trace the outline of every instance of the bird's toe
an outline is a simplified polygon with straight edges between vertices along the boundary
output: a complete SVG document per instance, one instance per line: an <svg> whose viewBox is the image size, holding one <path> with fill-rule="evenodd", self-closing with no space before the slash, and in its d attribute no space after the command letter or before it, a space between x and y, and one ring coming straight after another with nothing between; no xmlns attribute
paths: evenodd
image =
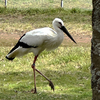
<svg viewBox="0 0 100 100"><path fill-rule="evenodd" d="M33 89L32 88L31 93L36 94L37 94L37 93L36 89Z"/></svg>
<svg viewBox="0 0 100 100"><path fill-rule="evenodd" d="M54 92L54 86L52 82L50 81L49 80L49 85L51 88L51 90L52 88Z"/></svg>

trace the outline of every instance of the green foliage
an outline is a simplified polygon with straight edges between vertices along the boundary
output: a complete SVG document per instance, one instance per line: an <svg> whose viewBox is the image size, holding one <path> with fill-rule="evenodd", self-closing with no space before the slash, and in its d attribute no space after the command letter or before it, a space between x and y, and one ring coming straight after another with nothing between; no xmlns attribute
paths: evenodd
<svg viewBox="0 0 100 100"><path fill-rule="evenodd" d="M14 8L6 8L0 7L0 13L3 14L16 14L14 13L19 14L23 14L21 15L27 14L25 15L29 14L27 15L40 14L45 14L43 13L52 14L52 13L55 14L53 13L58 14L56 13L60 14L57 12L61 12L59 13L64 14L65 12L69 14L72 13L79 13L84 14L82 13L89 15L91 15L92 11L91 13L91 10L84 10L77 8L68 9L58 8L53 9L51 8L45 9L41 8L43 9L33 8L35 9L31 8L22 9Z"/></svg>

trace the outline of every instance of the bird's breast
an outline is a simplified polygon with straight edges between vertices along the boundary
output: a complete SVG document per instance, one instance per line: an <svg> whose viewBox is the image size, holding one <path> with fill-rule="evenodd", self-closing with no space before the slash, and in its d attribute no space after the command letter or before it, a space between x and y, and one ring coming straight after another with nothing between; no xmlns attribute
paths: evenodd
<svg viewBox="0 0 100 100"><path fill-rule="evenodd" d="M62 42L64 38L64 36L62 34L61 36L57 36L50 38L46 41L45 42L45 49L48 50L52 50L57 48Z"/></svg>

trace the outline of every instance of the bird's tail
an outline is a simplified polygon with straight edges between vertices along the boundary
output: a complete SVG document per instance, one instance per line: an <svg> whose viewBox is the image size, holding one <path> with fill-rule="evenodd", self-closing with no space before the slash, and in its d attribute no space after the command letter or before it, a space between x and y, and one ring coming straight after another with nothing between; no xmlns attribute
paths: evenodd
<svg viewBox="0 0 100 100"><path fill-rule="evenodd" d="M27 54L29 49L26 48L31 48L31 46L28 46L28 45L24 43L19 42L14 46L16 47L12 48L12 50L8 53L6 57L8 60L12 60L16 57L19 57L24 55Z"/></svg>
<svg viewBox="0 0 100 100"><path fill-rule="evenodd" d="M28 53L28 50L25 48L23 48L19 46L20 47L15 46L7 55L6 57L8 60L12 60L16 57L19 57L24 55Z"/></svg>
<svg viewBox="0 0 100 100"><path fill-rule="evenodd" d="M9 60L13 60L15 57L14 58L10 58L7 56L5 57Z"/></svg>
<svg viewBox="0 0 100 100"><path fill-rule="evenodd" d="M6 56L6 58L9 60L13 60L15 58L18 53L18 51L16 50L12 51L13 52L10 51Z"/></svg>
<svg viewBox="0 0 100 100"><path fill-rule="evenodd" d="M9 60L13 60L16 56L18 52L18 49L17 51L19 44L18 46L18 42L15 46L15 47L12 48L10 52L6 55L6 58Z"/></svg>

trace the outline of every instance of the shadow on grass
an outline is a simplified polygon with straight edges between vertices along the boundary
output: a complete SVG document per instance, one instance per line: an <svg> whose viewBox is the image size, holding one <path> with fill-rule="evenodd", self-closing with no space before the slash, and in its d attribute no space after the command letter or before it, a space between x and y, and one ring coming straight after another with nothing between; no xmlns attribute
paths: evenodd
<svg viewBox="0 0 100 100"><path fill-rule="evenodd" d="M57 71L45 70L45 73L47 77L51 78L55 85L55 89L56 88L54 92L50 90L50 86L49 88L48 84L46 80L36 73L37 85L38 94L33 94L28 91L31 90L34 84L33 81L33 72L28 71L24 72L12 72L4 73L0 73L1 78L0 79L1 84L0 89L0 99L5 100L48 100L46 99L51 100L90 100L91 98L91 93L90 89L87 88L87 89L82 86L78 86L80 81L80 83L82 83L82 79L78 82L74 82L77 81L73 75L72 76L61 72L60 74L59 71ZM72 84L70 78L73 78L72 81L73 79ZM63 76L63 80L62 78Z"/></svg>
<svg viewBox="0 0 100 100"><path fill-rule="evenodd" d="M17 91L12 90L2 89L2 92L0 94L0 99L3 100L48 100L46 99L51 100L91 100L91 95L90 95L86 93L81 94L71 93L58 93L58 94L54 92L49 92L51 91L47 92L49 91L40 91L36 94L33 94L29 92L21 91L15 92Z"/></svg>

